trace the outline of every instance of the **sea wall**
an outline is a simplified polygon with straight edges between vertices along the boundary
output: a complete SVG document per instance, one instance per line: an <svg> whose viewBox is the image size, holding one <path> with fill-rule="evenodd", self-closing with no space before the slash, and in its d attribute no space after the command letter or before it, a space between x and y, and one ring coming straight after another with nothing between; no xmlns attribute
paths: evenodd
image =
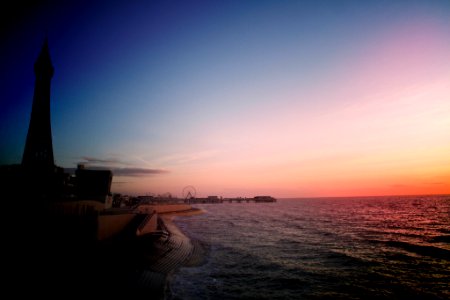
<svg viewBox="0 0 450 300"><path fill-rule="evenodd" d="M55 236L62 235L72 238L76 236L83 239L98 240L104 240L112 237L123 231L126 226L130 223L137 214L143 214L154 215L141 225L137 234L143 234L156 231L157 227L156 222L157 218L157 214L181 213L191 211L192 209L191 205L187 204L141 205L133 210L104 210L104 204L97 201L73 201L69 202L63 202L55 204L49 207L49 222L56 225L52 226Z"/></svg>
<svg viewBox="0 0 450 300"><path fill-rule="evenodd" d="M155 205L151 205L143 204L138 207L137 210L140 213L150 213L155 212L161 214L168 213L172 213L191 210L192 209L191 205L187 204L173 204Z"/></svg>
<svg viewBox="0 0 450 300"><path fill-rule="evenodd" d="M147 216L138 228L137 227L136 235L139 236L150 233L153 233L157 231L158 230L158 226L157 222L158 218L158 216L155 212L155 214L148 214Z"/></svg>
<svg viewBox="0 0 450 300"><path fill-rule="evenodd" d="M111 237L119 233L124 229L126 225L130 223L132 219L137 215L133 213L128 213L126 214L102 215L98 215L98 225L97 234L98 240L103 240Z"/></svg>

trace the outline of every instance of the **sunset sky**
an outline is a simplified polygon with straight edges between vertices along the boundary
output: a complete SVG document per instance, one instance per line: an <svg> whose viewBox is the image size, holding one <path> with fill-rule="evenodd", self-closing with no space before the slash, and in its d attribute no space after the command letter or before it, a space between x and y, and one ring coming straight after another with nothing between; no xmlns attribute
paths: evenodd
<svg viewBox="0 0 450 300"><path fill-rule="evenodd" d="M184 186L194 185L198 195L299 197L418 194L450 194L450 0L406 1L242 1L96 1L74 1L68 4L31 5L24 3L8 9L1 3L0 96L0 164L20 163L29 123L34 87L33 65L47 34L54 71L51 90L51 109L53 145L56 165L70 169L83 162L87 167L108 167L114 172L112 191L130 194L170 193L180 197Z"/></svg>

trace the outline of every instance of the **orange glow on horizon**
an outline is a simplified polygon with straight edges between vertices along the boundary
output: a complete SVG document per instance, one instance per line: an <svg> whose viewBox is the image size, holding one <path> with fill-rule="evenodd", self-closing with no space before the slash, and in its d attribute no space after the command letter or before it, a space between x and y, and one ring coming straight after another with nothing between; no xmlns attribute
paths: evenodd
<svg viewBox="0 0 450 300"><path fill-rule="evenodd" d="M374 38L373 43L365 46L359 57L324 76L324 80L308 87L270 90L267 94L257 93L261 104L248 112L253 117L239 117L215 121L213 125L199 127L198 135L202 137L196 145L186 144L183 156L176 152L156 158L150 163L172 171L165 175L143 179L138 182L114 186L117 190L161 193L168 191L178 196L185 185L195 185L201 195L238 196L272 195L276 197L302 197L429 194L450 194L450 56L449 38L443 38L447 31L432 22L416 24L405 24Z"/></svg>

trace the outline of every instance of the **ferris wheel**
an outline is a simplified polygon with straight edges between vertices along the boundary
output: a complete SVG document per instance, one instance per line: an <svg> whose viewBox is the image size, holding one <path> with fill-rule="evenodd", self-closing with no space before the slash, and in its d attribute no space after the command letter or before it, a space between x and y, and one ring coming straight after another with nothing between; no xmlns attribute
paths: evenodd
<svg viewBox="0 0 450 300"><path fill-rule="evenodd" d="M185 200L185 202L190 202L191 199L195 199L196 193L196 189L191 185L187 185L189 186L184 187L182 191L182 196Z"/></svg>

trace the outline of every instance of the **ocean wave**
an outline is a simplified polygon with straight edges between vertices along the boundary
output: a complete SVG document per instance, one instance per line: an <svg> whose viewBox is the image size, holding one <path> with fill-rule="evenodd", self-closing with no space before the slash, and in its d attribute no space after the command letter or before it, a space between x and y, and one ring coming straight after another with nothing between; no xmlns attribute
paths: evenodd
<svg viewBox="0 0 450 300"><path fill-rule="evenodd" d="M404 249L404 250L419 254L419 255L423 255L435 258L443 259L448 260L450 261L450 251L448 250L433 246L421 245L411 244L406 242L398 241L386 241L385 243L386 245L398 248Z"/></svg>
<svg viewBox="0 0 450 300"><path fill-rule="evenodd" d="M447 219L448 203L437 197L383 197L338 199L292 200L280 201L273 205L212 205L208 207L208 214L180 220L187 232L210 245L207 262L199 267L181 270L173 284L180 299L381 299L450 299L448 280L450 272L450 249L446 249L450 239Z"/></svg>
<svg viewBox="0 0 450 300"><path fill-rule="evenodd" d="M433 243L445 243L450 244L450 235L444 235L440 236L437 236L430 239L429 241Z"/></svg>

